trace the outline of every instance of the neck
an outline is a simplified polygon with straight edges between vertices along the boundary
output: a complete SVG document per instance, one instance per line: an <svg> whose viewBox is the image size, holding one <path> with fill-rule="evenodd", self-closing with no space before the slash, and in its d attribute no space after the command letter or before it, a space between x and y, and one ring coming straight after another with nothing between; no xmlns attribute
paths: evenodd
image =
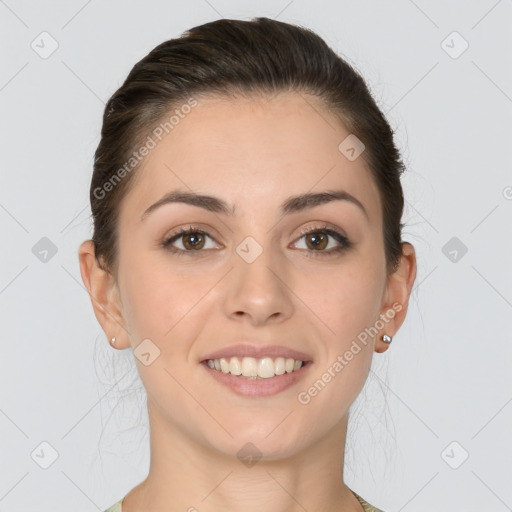
<svg viewBox="0 0 512 512"><path fill-rule="evenodd" d="M321 510L327 512L361 512L363 508L352 492L343 482L343 463L348 415L325 437L301 452L271 460L264 457L256 461L242 461L237 457L229 456L199 444L182 430L170 427L148 400L151 441L151 457L150 470L147 478L127 495L123 502L123 512L134 512L140 510L162 511L177 510L192 512L208 512L245 510L243 512L303 512L307 510Z"/></svg>

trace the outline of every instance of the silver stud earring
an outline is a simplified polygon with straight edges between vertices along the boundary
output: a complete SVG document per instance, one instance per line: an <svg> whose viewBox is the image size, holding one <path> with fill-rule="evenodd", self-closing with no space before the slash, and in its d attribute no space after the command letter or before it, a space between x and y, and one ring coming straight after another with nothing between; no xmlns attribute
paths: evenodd
<svg viewBox="0 0 512 512"><path fill-rule="evenodd" d="M385 334L382 336L382 340L386 343L388 343L388 344L392 342L392 337L389 336Z"/></svg>
<svg viewBox="0 0 512 512"><path fill-rule="evenodd" d="M115 345L116 341L116 337L114 337L116 336L112 337L111 341L112 345Z"/></svg>

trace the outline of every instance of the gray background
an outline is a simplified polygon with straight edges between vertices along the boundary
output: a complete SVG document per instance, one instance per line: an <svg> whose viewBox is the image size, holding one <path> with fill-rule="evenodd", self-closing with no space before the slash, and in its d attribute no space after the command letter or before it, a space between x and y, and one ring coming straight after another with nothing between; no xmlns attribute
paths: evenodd
<svg viewBox="0 0 512 512"><path fill-rule="evenodd" d="M78 270L78 244L92 234L88 196L94 150L98 142L104 105L135 63L158 43L181 34L186 29L221 17L245 19L266 16L311 27L363 74L394 129L409 170L403 181L407 200L404 238L417 246L419 270L406 321L386 353L376 355L367 385L354 405L348 439L345 476L347 485L387 512L511 510L512 337L510 331L512 301L511 242L512 198L511 126L512 98L512 1L458 1L260 1L208 0L135 2L116 0L30 1L0 0L0 68L1 150L0 224L2 237L0 275L1 346L0 427L0 511L96 511L110 506L146 476L149 460L145 403L130 350L116 351L110 347L95 318Z"/></svg>

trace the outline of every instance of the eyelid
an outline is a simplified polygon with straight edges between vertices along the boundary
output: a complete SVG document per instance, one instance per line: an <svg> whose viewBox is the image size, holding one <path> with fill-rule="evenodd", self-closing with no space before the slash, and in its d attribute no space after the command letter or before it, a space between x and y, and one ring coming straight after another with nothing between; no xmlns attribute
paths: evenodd
<svg viewBox="0 0 512 512"><path fill-rule="evenodd" d="M293 246L305 236L314 233L325 233L330 237L336 240L338 246L329 250L316 250L300 249L314 256L331 255L339 253L353 246L353 243L343 231L336 227L332 226L328 223L324 222L320 224L302 228L298 236L294 239ZM173 248L171 244L175 241L188 234L197 233L207 237L217 243L216 239L206 230L189 223L188 227L182 227L169 236L165 236L161 244L163 248L172 253L180 255L199 254L207 252L207 250L186 250Z"/></svg>
<svg viewBox="0 0 512 512"><path fill-rule="evenodd" d="M320 225L316 225L301 229L300 234L293 244L295 244L305 236L309 234L318 233L324 233L328 236L336 240L337 244L337 247L326 250L321 250L317 251L311 250L305 250L310 256L326 256L339 254L352 247L354 244L343 231L335 227L330 227L329 223L323 223Z"/></svg>
<svg viewBox="0 0 512 512"><path fill-rule="evenodd" d="M192 224L187 227L181 227L176 231L169 235L164 237L161 243L162 247L172 253L180 255L205 253L205 250L196 250L198 251L191 250L187 251L182 249L173 248L171 244L175 241L179 239L188 234L194 233L198 233L211 239L216 243L215 237L211 235L208 231Z"/></svg>
<svg viewBox="0 0 512 512"><path fill-rule="evenodd" d="M307 227L301 228L299 237L309 233L319 231L331 231L347 239L348 239L348 235L340 228L328 222L322 221L317 221L316 220L317 224L308 225ZM312 221L313 223L316 221Z"/></svg>

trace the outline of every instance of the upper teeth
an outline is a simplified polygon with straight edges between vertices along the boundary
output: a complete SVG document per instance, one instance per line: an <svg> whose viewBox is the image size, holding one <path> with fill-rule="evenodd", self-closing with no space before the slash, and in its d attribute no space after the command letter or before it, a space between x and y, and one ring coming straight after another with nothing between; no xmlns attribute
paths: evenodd
<svg viewBox="0 0 512 512"><path fill-rule="evenodd" d="M208 366L213 369L220 370L224 373L230 373L233 375L241 375L245 377L262 378L269 378L286 373L290 373L301 368L303 361L289 358L278 357L274 359L267 357L261 359L257 359L252 357L243 357L240 362L239 357L232 357L228 359L224 358L207 360Z"/></svg>

